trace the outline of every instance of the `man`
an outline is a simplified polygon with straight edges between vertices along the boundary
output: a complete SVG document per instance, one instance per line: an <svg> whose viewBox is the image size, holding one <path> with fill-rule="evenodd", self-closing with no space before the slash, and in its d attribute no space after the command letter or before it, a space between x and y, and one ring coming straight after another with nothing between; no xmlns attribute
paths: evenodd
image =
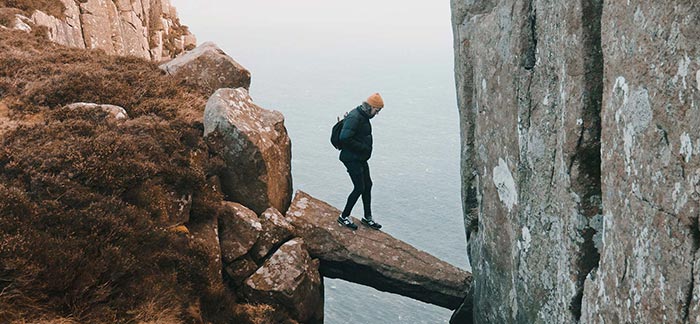
<svg viewBox="0 0 700 324"><path fill-rule="evenodd" d="M359 197L362 196L364 211L364 216L361 223L373 229L380 229L381 225L373 220L371 210L371 194L372 182L369 167L367 162L371 157L373 141L370 119L376 116L384 106L383 100L379 93L375 93L359 106L347 114L340 136L341 150L339 158L346 167L354 187L347 200L346 206L337 221L341 225L356 230L357 226L350 218L350 214Z"/></svg>

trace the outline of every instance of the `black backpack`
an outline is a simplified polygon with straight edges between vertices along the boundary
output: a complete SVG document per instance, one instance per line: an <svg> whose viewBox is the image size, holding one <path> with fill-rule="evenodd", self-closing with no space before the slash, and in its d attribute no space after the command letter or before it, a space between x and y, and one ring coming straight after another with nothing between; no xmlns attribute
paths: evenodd
<svg viewBox="0 0 700 324"><path fill-rule="evenodd" d="M330 139L331 143L336 149L340 150L342 149L340 141L340 134L344 124L345 118L341 119L338 119L337 123L332 127L331 137Z"/></svg>

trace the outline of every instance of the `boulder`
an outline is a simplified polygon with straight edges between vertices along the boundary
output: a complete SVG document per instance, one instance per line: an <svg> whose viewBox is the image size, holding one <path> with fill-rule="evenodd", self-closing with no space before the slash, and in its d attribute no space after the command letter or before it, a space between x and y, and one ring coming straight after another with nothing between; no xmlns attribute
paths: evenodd
<svg viewBox="0 0 700 324"><path fill-rule="evenodd" d="M204 135L212 144L214 151L221 155L226 164L221 179L223 192L228 200L238 202L250 208L257 213L263 213L268 207L273 207L282 212L286 211L291 200L292 190L291 165L291 143L284 125L284 117L280 112L264 109L254 104L245 87L235 89L219 89L208 100L204 114Z"/></svg>
<svg viewBox="0 0 700 324"><path fill-rule="evenodd" d="M262 225L262 231L260 237L257 242L250 251L250 255L257 260L261 260L265 257L279 245L292 238L293 236L293 227L284 217L280 212L273 208L268 208L260 217L260 222Z"/></svg>
<svg viewBox="0 0 700 324"><path fill-rule="evenodd" d="M256 214L251 210L240 204L231 202L223 202L221 213L219 216L219 235L221 243L222 258L225 265L229 265L237 259L246 254L251 249L258 239L262 230L262 227Z"/></svg>
<svg viewBox="0 0 700 324"><path fill-rule="evenodd" d="M170 61L160 65L160 68L170 75L178 79L201 88L209 94L221 88L237 88L241 87L249 89L251 78L250 72L223 52L217 45L211 42L206 42L194 49L185 53Z"/></svg>
<svg viewBox="0 0 700 324"><path fill-rule="evenodd" d="M324 277L339 278L385 291L398 294L450 309L456 309L462 302L471 284L471 274L436 258L435 257L393 237L385 232L374 230L364 226L355 231L339 226L336 221L341 211L301 191L297 191L295 198L286 216L294 228L294 234L304 240L311 257L321 259L321 272Z"/></svg>
<svg viewBox="0 0 700 324"><path fill-rule="evenodd" d="M106 104L84 103L73 103L66 106L67 108L72 109L100 109L108 113L110 117L118 120L123 119L128 119L129 117L125 109L119 106L112 105Z"/></svg>
<svg viewBox="0 0 700 324"><path fill-rule="evenodd" d="M252 275L244 282L243 291L248 300L252 300L277 306L287 311L296 320L303 323L322 323L323 317L323 290L322 279L318 271L319 264L318 260L312 260L304 247L303 239L296 238L284 244Z"/></svg>

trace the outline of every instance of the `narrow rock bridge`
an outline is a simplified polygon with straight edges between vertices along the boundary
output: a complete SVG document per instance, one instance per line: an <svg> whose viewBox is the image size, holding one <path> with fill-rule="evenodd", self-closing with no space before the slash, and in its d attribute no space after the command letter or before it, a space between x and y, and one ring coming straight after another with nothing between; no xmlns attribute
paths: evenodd
<svg viewBox="0 0 700 324"><path fill-rule="evenodd" d="M304 239L311 257L320 259L320 272L324 277L337 278L372 287L379 290L394 293L453 310L458 308L464 299L471 285L472 279L471 273L464 271L383 232L361 227L355 231L339 226L336 221L340 211L332 206L298 190L287 214L287 219L294 227L295 235Z"/></svg>

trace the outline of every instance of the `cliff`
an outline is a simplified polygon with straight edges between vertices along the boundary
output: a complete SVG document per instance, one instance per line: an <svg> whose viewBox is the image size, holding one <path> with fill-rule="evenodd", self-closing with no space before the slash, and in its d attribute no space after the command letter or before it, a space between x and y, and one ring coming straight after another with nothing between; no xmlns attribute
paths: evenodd
<svg viewBox="0 0 700 324"><path fill-rule="evenodd" d="M700 143L693 129L697 129L700 92L700 50L698 40L700 7L688 1L663 2L582 0L578 1L478 1L452 0L457 90L461 121L463 202L469 253L474 275L474 321L480 323L501 323L698 322L698 201L698 161L693 151Z"/></svg>
<svg viewBox="0 0 700 324"><path fill-rule="evenodd" d="M172 58L185 50L196 47L196 40L186 27L180 24L175 8L166 0L55 0L51 1L24 1L0 3L0 7L15 7L24 11L22 15L5 10L5 27L24 29L45 28L49 39L54 42L71 47L103 50L110 55L128 55L158 61Z"/></svg>

